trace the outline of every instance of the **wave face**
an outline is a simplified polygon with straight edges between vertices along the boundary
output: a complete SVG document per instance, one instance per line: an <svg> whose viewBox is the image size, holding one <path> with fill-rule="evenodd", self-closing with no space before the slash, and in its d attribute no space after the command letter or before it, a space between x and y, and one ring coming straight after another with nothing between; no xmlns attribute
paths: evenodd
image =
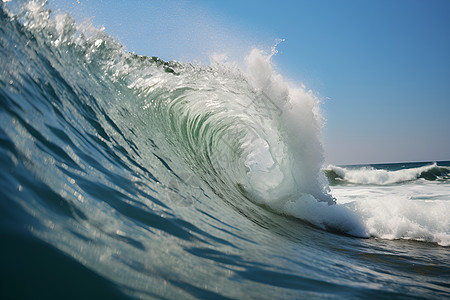
<svg viewBox="0 0 450 300"><path fill-rule="evenodd" d="M430 285L436 291L432 296L442 295L446 280L432 274L425 278L418 278L413 294L399 278L413 277L430 267L427 261L440 262L444 256L433 247L450 244L447 219L448 201L433 202L432 209L440 214L415 217L414 213L428 206L420 198L409 212L409 222L383 226L392 212L379 212L382 202L355 201L353 191L330 188L322 167L323 151L320 140L321 120L318 98L304 87L290 84L272 69L271 55L255 49L246 57L247 68L244 72L234 65L221 62L204 65L163 61L156 57L139 56L125 51L122 45L89 23L77 24L69 14L52 14L43 2L30 1L13 13L13 8L1 2L0 77L0 234L3 238L2 271L13 283L6 294L29 299L36 294L60 298L79 281L92 288L92 294L139 298L225 298L260 297L262 290L268 299L286 295L290 298L337 295L349 297L415 295L418 290L427 295ZM378 246L375 239L354 239L346 235L366 238L407 239L430 242L433 246L421 245L429 257L413 256L418 245L409 246L411 264L419 266L419 272L412 275L395 264L386 267L392 278L374 277L374 269L359 259L365 248L375 249L374 260L384 259L386 251L399 252L396 245ZM329 167L326 172L335 174L336 180L357 180L347 168ZM46 280L60 272L68 276L68 280L52 286ZM409 200L402 199L395 216L401 220ZM30 291L14 290L15 283L32 284ZM421 174L434 174L438 165L422 168ZM443 264L432 265L437 274L445 272L447 267ZM374 282L382 280L382 288L374 288ZM354 254L346 255L347 247ZM355 276L362 279L355 284Z"/></svg>

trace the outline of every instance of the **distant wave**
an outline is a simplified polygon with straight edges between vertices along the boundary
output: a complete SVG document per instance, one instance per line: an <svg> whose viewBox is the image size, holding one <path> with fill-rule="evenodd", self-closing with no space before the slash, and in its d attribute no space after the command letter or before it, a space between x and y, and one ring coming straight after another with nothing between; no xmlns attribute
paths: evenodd
<svg viewBox="0 0 450 300"><path fill-rule="evenodd" d="M406 168L398 170L390 170L379 168L375 168L371 166L351 167L342 167L333 165L329 165L324 171L331 185L332 184L341 184L345 183L375 185L386 185L397 184L420 179L431 181L440 180L449 180L450 168L443 166L439 166L435 163L420 167L410 168Z"/></svg>

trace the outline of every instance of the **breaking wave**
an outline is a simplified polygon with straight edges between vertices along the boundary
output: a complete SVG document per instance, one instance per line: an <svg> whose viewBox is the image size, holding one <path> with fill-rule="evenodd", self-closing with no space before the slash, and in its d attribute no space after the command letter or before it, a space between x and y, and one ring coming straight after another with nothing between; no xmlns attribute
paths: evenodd
<svg viewBox="0 0 450 300"><path fill-rule="evenodd" d="M435 163L419 167L409 168L405 168L397 170L389 170L381 168L376 168L372 166L348 167L344 167L329 165L324 171L327 177L332 184L339 184L348 183L370 185L387 185L398 184L418 180L420 179L430 181L447 181L450 177L450 168L445 166L439 166Z"/></svg>

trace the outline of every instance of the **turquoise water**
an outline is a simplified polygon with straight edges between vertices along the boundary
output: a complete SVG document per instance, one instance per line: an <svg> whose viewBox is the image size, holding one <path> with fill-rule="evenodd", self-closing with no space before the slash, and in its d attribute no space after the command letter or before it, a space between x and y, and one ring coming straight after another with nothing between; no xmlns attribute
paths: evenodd
<svg viewBox="0 0 450 300"><path fill-rule="evenodd" d="M1 3L0 48L0 233L2 240L0 260L1 298L184 298L412 298L441 299L450 296L450 269L448 250L450 243L450 223L449 162L433 162L363 166L324 166L320 138L321 121L318 98L302 87L291 86L271 68L270 55L255 49L248 54L246 71L224 64L183 64L127 53L120 44L104 33L87 25L77 25L69 15L51 14L45 6L31 2L26 8L14 15Z"/></svg>

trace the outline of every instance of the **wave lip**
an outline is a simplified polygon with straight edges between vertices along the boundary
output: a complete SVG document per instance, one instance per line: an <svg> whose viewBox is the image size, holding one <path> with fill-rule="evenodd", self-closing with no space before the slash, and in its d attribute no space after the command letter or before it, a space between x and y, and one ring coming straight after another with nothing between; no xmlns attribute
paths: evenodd
<svg viewBox="0 0 450 300"><path fill-rule="evenodd" d="M450 168L439 166L435 163L429 165L420 167L397 170L376 169L376 168L369 166L365 166L357 168L347 167L342 167L333 165L329 165L324 171L331 183L337 184L341 182L347 183L369 185L388 185L397 184L420 179L428 180L432 181L437 180L444 180L448 179L450 172Z"/></svg>

